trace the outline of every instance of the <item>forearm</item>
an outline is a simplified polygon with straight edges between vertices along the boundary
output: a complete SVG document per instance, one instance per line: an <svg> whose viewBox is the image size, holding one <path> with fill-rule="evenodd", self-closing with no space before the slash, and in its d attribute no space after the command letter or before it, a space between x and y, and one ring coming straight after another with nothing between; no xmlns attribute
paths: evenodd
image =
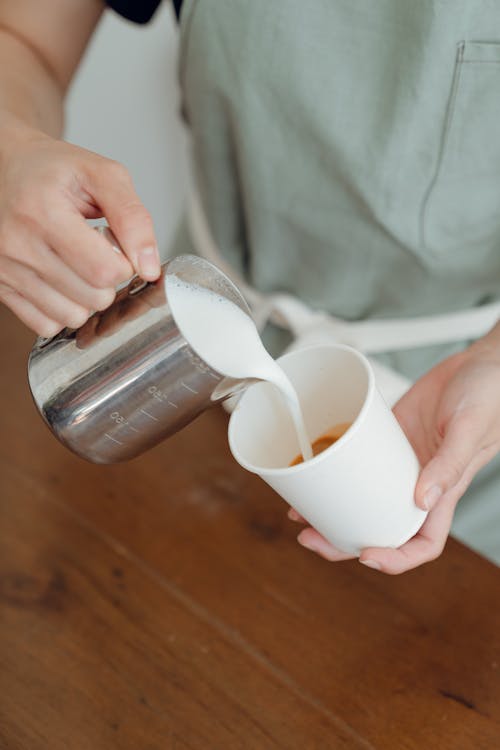
<svg viewBox="0 0 500 750"><path fill-rule="evenodd" d="M56 137L60 136L63 128L63 87L34 49L11 32L0 27L0 149L2 140L2 134L18 132L24 125L28 129L35 129Z"/></svg>
<svg viewBox="0 0 500 750"><path fill-rule="evenodd" d="M63 129L63 99L71 80L104 9L104 0L0 0L0 148L17 136L22 137L25 132L40 131L54 137L60 137Z"/></svg>

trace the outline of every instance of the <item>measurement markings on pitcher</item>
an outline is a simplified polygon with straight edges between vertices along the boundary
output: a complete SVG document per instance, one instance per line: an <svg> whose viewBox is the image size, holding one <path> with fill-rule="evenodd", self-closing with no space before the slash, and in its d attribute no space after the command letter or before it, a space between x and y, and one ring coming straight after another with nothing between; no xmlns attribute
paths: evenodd
<svg viewBox="0 0 500 750"><path fill-rule="evenodd" d="M116 439L107 433L105 433L105 436L109 439L115 443L119 445L123 445L125 444Z"/></svg>
<svg viewBox="0 0 500 750"><path fill-rule="evenodd" d="M194 394L198 394L199 392L193 389L182 381L181 381L180 385L190 392Z"/></svg>
<svg viewBox="0 0 500 750"><path fill-rule="evenodd" d="M118 427L126 427L135 432L139 433L141 431L136 428L122 415L117 411L115 411L110 414L111 421L112 419Z"/></svg>
<svg viewBox="0 0 500 750"><path fill-rule="evenodd" d="M191 350L187 348L186 354L190 361L193 366L200 372L207 375L216 381L220 381L223 377L221 375L214 372L206 362L205 362Z"/></svg>
<svg viewBox="0 0 500 750"><path fill-rule="evenodd" d="M178 409L178 405L174 403L168 398L168 394L160 389L156 386L150 386L148 389L148 393L154 398L158 401L162 403L166 403L173 408Z"/></svg>
<svg viewBox="0 0 500 750"><path fill-rule="evenodd" d="M156 421L160 421L158 419L147 411L143 409L140 409L140 412L148 417L152 420Z"/></svg>

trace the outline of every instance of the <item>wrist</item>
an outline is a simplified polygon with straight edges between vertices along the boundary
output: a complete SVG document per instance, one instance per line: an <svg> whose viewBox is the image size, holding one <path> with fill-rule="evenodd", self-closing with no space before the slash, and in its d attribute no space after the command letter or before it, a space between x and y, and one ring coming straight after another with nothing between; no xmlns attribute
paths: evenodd
<svg viewBox="0 0 500 750"><path fill-rule="evenodd" d="M37 136L46 135L43 132L28 124L20 117L8 111L0 109L0 148L4 148L4 142L8 147L8 144L20 141Z"/></svg>
<svg viewBox="0 0 500 750"><path fill-rule="evenodd" d="M23 120L8 112L0 111L0 168L7 157L11 155L14 150L23 144L39 138L47 138L45 134L26 124Z"/></svg>
<svg viewBox="0 0 500 750"><path fill-rule="evenodd" d="M490 359L497 360L500 364L500 321L495 324L495 325L490 331L471 345L470 350L475 353L477 353Z"/></svg>

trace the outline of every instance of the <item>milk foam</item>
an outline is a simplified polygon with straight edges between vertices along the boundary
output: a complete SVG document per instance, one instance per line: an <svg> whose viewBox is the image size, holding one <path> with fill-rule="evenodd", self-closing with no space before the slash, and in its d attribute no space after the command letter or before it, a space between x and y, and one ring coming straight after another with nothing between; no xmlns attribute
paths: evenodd
<svg viewBox="0 0 500 750"><path fill-rule="evenodd" d="M200 357L215 370L226 376L238 379L255 378L267 381L277 387L284 398L294 423L301 451L305 461L313 457L310 441L306 430L298 397L292 384L281 368L268 353L263 345L256 327L249 315L231 301L206 288L184 282L174 275L167 275L165 280L167 296L178 326L185 338Z"/></svg>

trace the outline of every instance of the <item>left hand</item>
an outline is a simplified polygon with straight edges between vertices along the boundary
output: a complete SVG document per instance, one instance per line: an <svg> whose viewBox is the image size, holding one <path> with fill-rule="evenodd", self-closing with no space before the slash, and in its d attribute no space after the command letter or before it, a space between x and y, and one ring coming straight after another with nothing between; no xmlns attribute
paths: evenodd
<svg viewBox="0 0 500 750"><path fill-rule="evenodd" d="M430 511L423 525L413 538L399 548L365 548L360 555L360 562L389 574L399 574L438 557L445 546L456 506L474 477L500 450L500 323L491 332L464 351L445 359L416 382L394 407L394 412L416 453L422 468L415 490L415 503L421 508ZM300 532L298 542L330 561L344 560L354 557L335 548L310 526ZM288 515L292 520L305 521L291 508Z"/></svg>

